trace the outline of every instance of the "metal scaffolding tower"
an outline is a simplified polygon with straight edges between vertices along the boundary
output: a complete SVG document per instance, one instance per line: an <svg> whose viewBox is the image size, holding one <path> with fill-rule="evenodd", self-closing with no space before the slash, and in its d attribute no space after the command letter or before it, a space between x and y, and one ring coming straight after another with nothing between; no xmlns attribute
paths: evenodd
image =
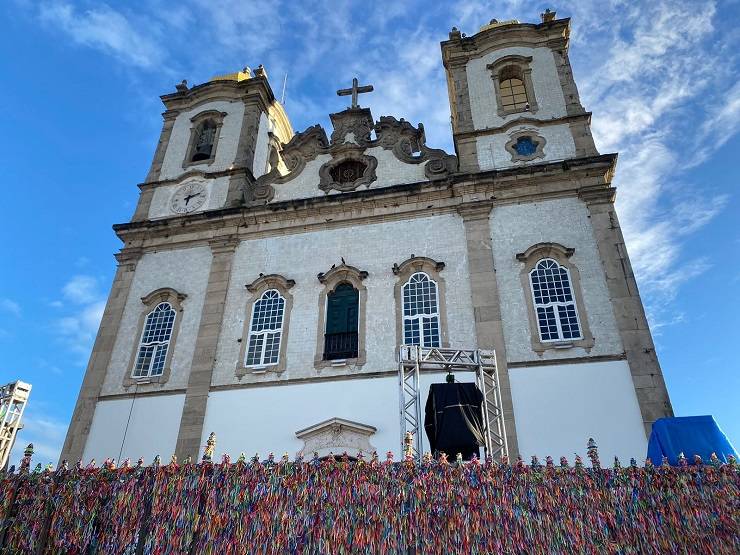
<svg viewBox="0 0 740 555"><path fill-rule="evenodd" d="M31 385L20 381L16 381L0 387L0 469L4 468L7 462L14 444L18 430L22 428L22 424L21 420L31 389Z"/></svg>
<svg viewBox="0 0 740 555"><path fill-rule="evenodd" d="M412 444L413 456L417 459L421 458L422 448L423 418L421 405L420 374L427 372L445 372L449 373L466 372L474 372L476 385L482 393L484 399L482 408L484 429L485 455L497 458L508 454L505 430L505 425L500 392L495 352L486 350L469 350L442 348L423 348L415 345L409 346L401 346L399 353L399 396L401 447L403 453L405 436L409 431L412 435Z"/></svg>

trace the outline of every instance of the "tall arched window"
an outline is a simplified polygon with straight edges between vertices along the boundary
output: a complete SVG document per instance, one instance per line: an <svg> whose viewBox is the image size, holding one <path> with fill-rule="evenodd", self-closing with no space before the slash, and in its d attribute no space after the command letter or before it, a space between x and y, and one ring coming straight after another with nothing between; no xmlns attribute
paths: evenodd
<svg viewBox="0 0 740 555"><path fill-rule="evenodd" d="M437 284L425 272L417 272L412 275L402 288L403 308L403 332L405 345L419 345L423 347L440 347L440 316Z"/></svg>
<svg viewBox="0 0 740 555"><path fill-rule="evenodd" d="M191 160L192 162L208 160L212 158L217 127L217 125L213 120L209 119L200 124L198 128L192 155Z"/></svg>
<svg viewBox="0 0 740 555"><path fill-rule="evenodd" d="M250 367L257 367L278 364L279 358L285 308L285 300L276 289L271 289L264 292L258 300L253 305L251 321L249 332L248 343L245 366Z"/></svg>
<svg viewBox="0 0 740 555"><path fill-rule="evenodd" d="M504 110L509 111L527 109L529 102L522 72L520 68L516 66L509 66L500 71L499 78L499 89L501 97L501 103Z"/></svg>
<svg viewBox="0 0 740 555"><path fill-rule="evenodd" d="M162 375L164 369L170 342L176 318L176 311L169 302L161 302L147 316L141 337L132 377L138 378Z"/></svg>
<svg viewBox="0 0 740 555"><path fill-rule="evenodd" d="M562 266L552 259L546 258L539 261L529 274L540 337L542 341L557 341L581 339L582 337L573 289L568 269Z"/></svg>
<svg viewBox="0 0 740 555"><path fill-rule="evenodd" d="M324 353L324 360L350 359L358 357L359 292L350 283L342 282L332 291L327 294L326 323Z"/></svg>

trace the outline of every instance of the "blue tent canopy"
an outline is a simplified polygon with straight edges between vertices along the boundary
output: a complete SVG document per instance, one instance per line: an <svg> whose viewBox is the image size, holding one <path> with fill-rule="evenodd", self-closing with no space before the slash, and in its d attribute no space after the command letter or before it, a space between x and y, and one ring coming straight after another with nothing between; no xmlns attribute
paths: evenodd
<svg viewBox="0 0 740 555"><path fill-rule="evenodd" d="M714 452L721 461L726 462L729 455L738 456L735 450L712 416L702 416L661 418L654 422L649 440L647 456L656 464L660 464L665 455L671 465L678 465L678 455L683 452L691 465L694 455L698 454L706 461Z"/></svg>

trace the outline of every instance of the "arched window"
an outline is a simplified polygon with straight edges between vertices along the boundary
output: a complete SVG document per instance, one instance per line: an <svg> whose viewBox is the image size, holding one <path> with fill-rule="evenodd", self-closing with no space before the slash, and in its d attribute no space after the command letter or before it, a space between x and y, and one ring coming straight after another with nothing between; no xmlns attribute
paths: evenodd
<svg viewBox="0 0 740 555"><path fill-rule="evenodd" d="M524 77L520 68L516 66L508 66L501 70L499 77L499 89L501 97L501 104L504 110L509 111L528 109L529 102L524 81Z"/></svg>
<svg viewBox="0 0 740 555"><path fill-rule="evenodd" d="M582 335L569 270L551 258L544 258L538 262L529 274L540 337L542 341L559 341L581 339Z"/></svg>
<svg viewBox="0 0 740 555"><path fill-rule="evenodd" d="M326 320L324 352L323 356L324 360L350 359L358 357L359 292L349 282L343 282L338 284L334 290L327 294Z"/></svg>
<svg viewBox="0 0 740 555"><path fill-rule="evenodd" d="M176 318L176 311L169 302L161 302L146 316L144 328L141 337L132 377L138 378L162 375L164 368Z"/></svg>
<svg viewBox="0 0 740 555"><path fill-rule="evenodd" d="M196 132L196 136L191 161L195 162L208 160L212 158L216 133L218 126L213 120L209 119L200 124Z"/></svg>
<svg viewBox="0 0 740 555"><path fill-rule="evenodd" d="M425 272L417 272L412 275L402 288L403 315L403 344L408 345L419 345L423 347L440 347L440 320L439 303L437 283L431 279Z"/></svg>
<svg viewBox="0 0 740 555"><path fill-rule="evenodd" d="M271 289L264 292L259 299L253 305L251 321L249 332L248 343L245 366L250 367L257 367L278 364L279 358L285 308L285 300L276 289Z"/></svg>

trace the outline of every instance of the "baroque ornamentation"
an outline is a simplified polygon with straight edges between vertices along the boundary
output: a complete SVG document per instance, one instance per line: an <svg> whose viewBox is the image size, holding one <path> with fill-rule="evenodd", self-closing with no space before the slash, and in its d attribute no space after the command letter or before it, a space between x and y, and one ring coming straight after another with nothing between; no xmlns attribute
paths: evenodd
<svg viewBox="0 0 740 555"><path fill-rule="evenodd" d="M391 151L402 162L416 164L427 162L424 168L426 177L431 180L443 178L456 170L457 160L455 156L447 154L443 149L433 149L426 146L425 141L425 135L423 123L416 128L403 118L399 120L392 116L381 116L380 121L376 124L375 129L380 146Z"/></svg>
<svg viewBox="0 0 740 555"><path fill-rule="evenodd" d="M330 115L334 129L330 141L323 128L317 124L300 133L296 133L288 143L270 151L270 171L253 181L248 180L244 189L245 203L249 206L270 203L275 193L273 185L288 182L302 172L308 162L323 154L330 154L333 158L319 169L320 182L318 187L327 193L332 190L343 192L352 191L363 185L368 186L377 179L375 172L378 162L375 157L364 154L367 149L378 146L391 151L399 161L410 164L424 164L424 175L431 180L442 179L455 172L457 167L457 158L440 149L433 149L426 146L423 124L415 127L405 120L383 115L375 125L371 113L368 108L351 108ZM339 166L354 161L359 163L352 167L357 172L363 168L357 179L349 180L338 179L336 171ZM286 175L281 174L278 166L281 159L288 171ZM374 130L377 138L371 138Z"/></svg>
<svg viewBox="0 0 740 555"><path fill-rule="evenodd" d="M319 188L327 193L332 190L343 192L353 191L363 185L368 186L377 179L376 170L378 162L375 157L362 154L362 150L356 149L342 151L330 161L323 165L319 170Z"/></svg>

